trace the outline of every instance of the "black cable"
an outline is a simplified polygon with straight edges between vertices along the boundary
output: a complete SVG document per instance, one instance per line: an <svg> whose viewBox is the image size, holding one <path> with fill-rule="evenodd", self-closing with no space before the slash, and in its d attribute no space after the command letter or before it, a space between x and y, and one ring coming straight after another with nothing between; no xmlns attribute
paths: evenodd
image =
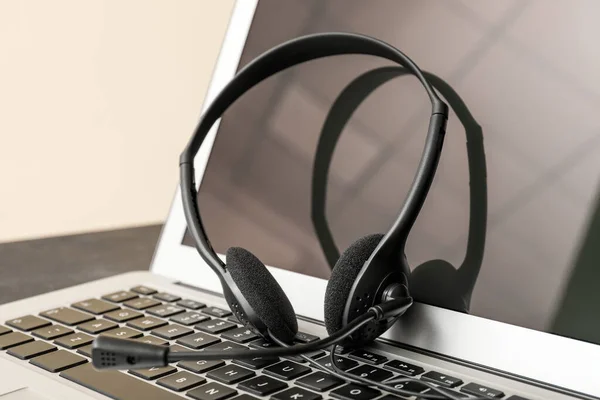
<svg viewBox="0 0 600 400"><path fill-rule="evenodd" d="M330 369L320 364L316 361L305 355L300 355L303 359L313 366L321 371L334 376L343 381L348 381L352 383L376 387L383 390L402 396L421 396L419 393L415 392L398 389L386 386L380 383L364 378L349 374L337 367L333 361L331 361L332 366L336 366ZM270 337L274 342L283 347L289 347L291 346L272 336ZM448 398L435 395L431 396L426 394L424 399L439 399L444 400ZM333 345L330 351L330 361L335 349L336 345ZM409 378L410 381L415 380L421 382L419 379ZM456 399L450 398L450 400L454 400Z"/></svg>
<svg viewBox="0 0 600 400"><path fill-rule="evenodd" d="M338 345L334 344L330 350L330 361L332 368L330 369L320 364L315 360L303 354L299 355L312 366L321 371L332 375L341 380L357 384L361 384L374 387L401 396L415 396L422 399L441 400L464 400L458 395L454 396L453 394L445 392L438 387L431 383L425 382L419 379L410 377L397 377L393 379L382 382L378 382L350 374L338 367L335 360L335 353ZM417 382L440 394L426 394L395 388L387 385L405 382ZM270 334L270 339L281 347L290 348L291 346ZM476 398L469 398L469 400L486 400L486 397L478 397Z"/></svg>
<svg viewBox="0 0 600 400"><path fill-rule="evenodd" d="M343 376L345 380L358 381L364 385L376 387L382 390L396 394L400 396L415 396L421 399L444 400L461 400L465 399L458 394L455 397L452 393L444 392L443 389L431 383L423 381L419 379L410 377L402 377L382 382L378 382L365 378L353 375L351 375L338 367L335 360L336 349L339 345L335 344L331 346L330 355L330 362L332 366L332 370L338 374ZM409 391L388 386L386 384L400 383L403 382L417 382L422 385L426 386L440 395L424 393L426 394ZM487 397L477 397L475 398L469 398L469 400L487 400Z"/></svg>
<svg viewBox="0 0 600 400"><path fill-rule="evenodd" d="M302 358L314 367L318 369L323 372L327 373L336 377L342 380L346 380L345 377L327 368L319 363L308 356L301 354L300 357ZM270 335L272 341L282 347L290 347L290 345L280 340L272 335Z"/></svg>
<svg viewBox="0 0 600 400"><path fill-rule="evenodd" d="M387 386L380 382L377 382L370 379L350 374L340 368L336 363L335 358L337 345L332 345L330 352L330 362L332 366L332 370L344 377L344 379L353 381L357 383L378 388L395 394L401 396L417 396L425 399L444 400L449 398L446 396L423 394ZM420 383L425 383L420 380L413 378L411 379ZM451 398L450 396L450 400L458 400Z"/></svg>
<svg viewBox="0 0 600 400"><path fill-rule="evenodd" d="M298 345L288 348L280 348L249 350L213 351L206 351L202 350L194 351L168 352L167 357L167 362L171 363L179 361L194 360L212 360L235 359L244 359L258 357L266 357L289 356L301 354L323 349L341 341L346 338L366 324L376 319L377 313L373 310L366 311L366 313L355 319L342 329L323 339L310 343L302 345Z"/></svg>

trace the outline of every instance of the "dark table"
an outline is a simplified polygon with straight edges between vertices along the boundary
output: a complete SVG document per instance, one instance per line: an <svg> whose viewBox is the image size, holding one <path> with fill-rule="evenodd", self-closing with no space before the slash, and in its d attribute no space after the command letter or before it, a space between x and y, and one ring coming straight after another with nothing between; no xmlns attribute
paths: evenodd
<svg viewBox="0 0 600 400"><path fill-rule="evenodd" d="M148 270L162 225L152 225L143 227L40 239L7 243L0 243L0 304L106 277L135 270Z"/></svg>

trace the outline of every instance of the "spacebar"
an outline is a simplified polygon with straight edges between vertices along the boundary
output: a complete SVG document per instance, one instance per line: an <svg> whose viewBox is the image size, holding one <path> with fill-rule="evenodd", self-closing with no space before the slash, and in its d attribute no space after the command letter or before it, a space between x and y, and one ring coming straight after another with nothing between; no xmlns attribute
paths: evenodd
<svg viewBox="0 0 600 400"><path fill-rule="evenodd" d="M104 371L97 371L90 363L86 363L77 367L61 372L60 376L114 399L121 400L137 400L141 399L148 400L181 400L181 397L133 377L117 371L112 370Z"/></svg>

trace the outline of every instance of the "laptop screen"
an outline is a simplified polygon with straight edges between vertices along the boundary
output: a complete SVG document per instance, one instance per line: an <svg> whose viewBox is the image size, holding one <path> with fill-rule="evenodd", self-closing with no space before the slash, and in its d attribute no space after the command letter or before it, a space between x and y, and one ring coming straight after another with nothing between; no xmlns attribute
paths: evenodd
<svg viewBox="0 0 600 400"><path fill-rule="evenodd" d="M458 282L470 292L469 314L600 344L600 119L600 53L598 49L600 3L589 1L418 2L342 0L300 0L294 1L260 0L241 59L240 67L276 44L307 33L331 31L357 32L380 38L400 48L426 72L451 109L443 153L434 184L407 242L406 255L412 270L429 261L431 272L449 264L459 273ZM417 80L384 60L352 54L313 61L283 72L251 90L227 111L221 123L199 192L200 210L214 249L223 254L230 245L248 248L268 265L327 279L331 270L330 261L362 235L386 232L401 208L421 155L430 113L428 98ZM435 297L447 281L432 275L430 284L417 300L448 308L454 307Z"/></svg>

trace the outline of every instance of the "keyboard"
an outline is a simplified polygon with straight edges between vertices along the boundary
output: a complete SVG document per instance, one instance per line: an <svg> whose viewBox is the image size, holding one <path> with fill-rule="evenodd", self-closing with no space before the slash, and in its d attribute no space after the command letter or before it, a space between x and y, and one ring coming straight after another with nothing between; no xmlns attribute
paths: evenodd
<svg viewBox="0 0 600 400"><path fill-rule="evenodd" d="M164 367L123 371L96 371L90 363L92 341L99 335L131 339L159 345L172 345L172 351L204 349L222 351L243 348L267 348L275 346L239 324L230 311L191 299L186 299L145 286L139 285L132 288L114 291L98 298L84 299L62 307L42 311L37 315L27 315L6 321L0 327L0 351L5 351L16 358L114 399L128 400L177 399L184 397L200 400L249 400L265 397L275 400L318 400L324 398L333 398L341 400L404 399L377 389L346 382L313 367L301 357L260 358L226 361L184 361ZM431 383L461 398L467 399L473 395L494 399L529 400L519 396L510 396L497 389L470 382L399 359L395 359L364 349L352 350L343 349L335 356L338 366L348 373L385 383L399 377L416 377L417 381L395 384L396 388L427 394L432 390L418 381ZM322 366L330 367L329 351L322 350L307 355ZM298 332L296 343L307 343L320 339L312 334Z"/></svg>

